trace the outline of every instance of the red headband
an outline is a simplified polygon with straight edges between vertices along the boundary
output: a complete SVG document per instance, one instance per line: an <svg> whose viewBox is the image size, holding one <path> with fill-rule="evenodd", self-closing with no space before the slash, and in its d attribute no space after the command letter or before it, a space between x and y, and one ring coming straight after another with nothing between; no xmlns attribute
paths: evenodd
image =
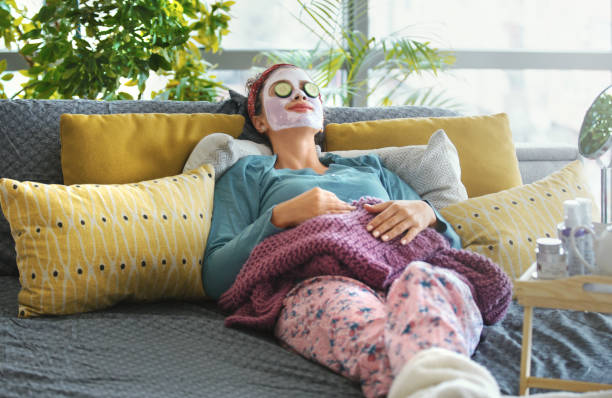
<svg viewBox="0 0 612 398"><path fill-rule="evenodd" d="M263 84L267 79L270 74L277 69L281 67L292 67L297 68L295 65L283 63L279 63L271 66L263 72L261 74L255 82L251 86L248 95L247 109L249 117L252 120L255 113L255 106L256 98Z"/></svg>

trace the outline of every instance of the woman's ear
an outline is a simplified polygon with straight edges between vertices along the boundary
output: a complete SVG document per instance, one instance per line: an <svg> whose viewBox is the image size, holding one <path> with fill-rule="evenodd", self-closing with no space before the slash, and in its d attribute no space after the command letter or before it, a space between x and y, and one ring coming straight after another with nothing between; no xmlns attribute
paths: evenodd
<svg viewBox="0 0 612 398"><path fill-rule="evenodd" d="M252 123L256 130L261 134L263 134L267 132L268 128L267 124L262 115L256 115L252 117Z"/></svg>

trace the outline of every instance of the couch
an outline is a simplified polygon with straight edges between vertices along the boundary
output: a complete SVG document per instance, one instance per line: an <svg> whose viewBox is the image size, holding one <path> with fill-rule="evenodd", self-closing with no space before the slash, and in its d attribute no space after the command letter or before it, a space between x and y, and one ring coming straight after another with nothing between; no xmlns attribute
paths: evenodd
<svg viewBox="0 0 612 398"><path fill-rule="evenodd" d="M258 397L361 397L359 386L324 368L282 348L267 333L223 327L224 315L213 302L167 300L151 302L124 302L101 310L70 315L18 318L17 296L21 286L15 265L14 241L5 217L0 219L0 397L37 396L141 397L194 396L227 397L237 396ZM220 103L156 101L0 100L0 177L51 184L63 184L59 123L61 114L178 113L208 113L245 114L244 98L234 93L229 99ZM536 309L532 375L544 377L572 378L603 383L612 382L612 317L602 314ZM521 351L522 308L513 301L503 322L486 328L473 359L490 370L504 394L517 394ZM576 148L551 144L543 146L516 144L516 154L523 183L529 184L558 170L578 157ZM453 111L423 107L401 106L384 108L327 108L325 116L326 123L342 123L378 119L457 116ZM258 139L246 123L241 138ZM324 145L324 137L317 137L319 144Z"/></svg>

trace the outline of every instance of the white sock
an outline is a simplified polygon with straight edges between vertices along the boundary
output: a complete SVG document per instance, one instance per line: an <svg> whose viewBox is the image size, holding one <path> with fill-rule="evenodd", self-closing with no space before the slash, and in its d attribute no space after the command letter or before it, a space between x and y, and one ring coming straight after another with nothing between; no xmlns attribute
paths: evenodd
<svg viewBox="0 0 612 398"><path fill-rule="evenodd" d="M466 356L441 348L431 348L420 352L404 365L394 380L389 391L388 398L501 398L499 387L496 381L487 369ZM554 392L533 394L529 396L545 398L612 398L612 390L605 391L579 393L561 392ZM508 396L504 395L503 398L520 398L517 396Z"/></svg>
<svg viewBox="0 0 612 398"><path fill-rule="evenodd" d="M394 380L389 391L388 398L500 398L499 386L488 370L468 357L442 348L431 348L420 352L404 365Z"/></svg>

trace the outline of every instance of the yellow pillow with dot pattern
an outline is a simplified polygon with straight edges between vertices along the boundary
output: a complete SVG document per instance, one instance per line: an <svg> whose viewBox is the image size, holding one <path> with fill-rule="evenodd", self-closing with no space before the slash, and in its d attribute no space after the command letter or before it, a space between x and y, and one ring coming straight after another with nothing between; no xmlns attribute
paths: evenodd
<svg viewBox="0 0 612 398"><path fill-rule="evenodd" d="M440 212L452 225L461 238L463 247L487 256L498 264L515 279L521 276L524 272L535 260L536 239L540 237L557 237L556 225L563 221L563 201L580 197L587 197L593 200L581 162L577 160L568 164L561 170L533 183L470 199L442 208Z"/></svg>
<svg viewBox="0 0 612 398"><path fill-rule="evenodd" d="M201 299L205 297L201 277L203 256L210 227L214 186L214 168L208 164L187 173L170 177L123 185L50 185L32 182L21 182L5 178L0 179L0 199L3 212L9 222L15 242L21 287L18 297L20 317L69 314L105 308L124 300L135 301L150 301L162 299Z"/></svg>

